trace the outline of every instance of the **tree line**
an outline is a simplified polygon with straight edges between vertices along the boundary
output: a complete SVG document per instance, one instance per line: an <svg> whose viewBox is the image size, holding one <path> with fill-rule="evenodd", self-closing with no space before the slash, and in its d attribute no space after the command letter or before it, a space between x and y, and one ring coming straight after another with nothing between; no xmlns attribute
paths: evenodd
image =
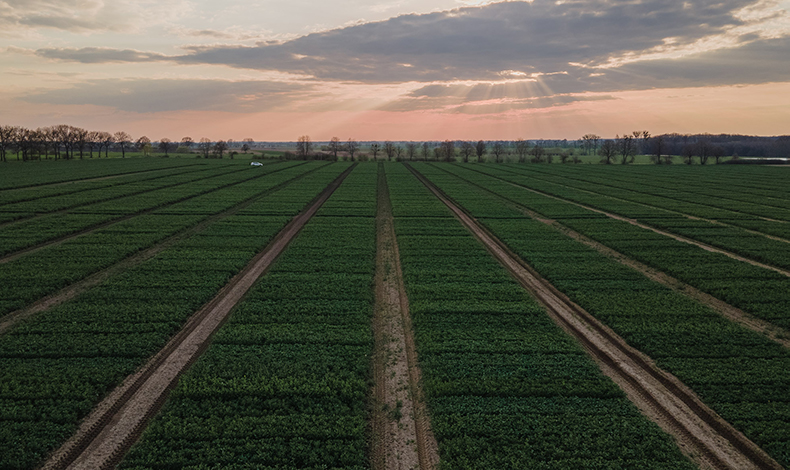
<svg viewBox="0 0 790 470"><path fill-rule="evenodd" d="M709 135L665 134L653 136L646 130L617 135L614 139L605 139L595 134L586 134L577 140L527 140L523 139L488 141L447 140L440 142L371 142L366 145L367 152L362 152L363 144L351 138L344 142L335 136L318 150L307 134L297 138L295 153L285 152L285 158L306 159L338 159L341 152L352 160L380 159L397 160L469 161L473 158L480 162L488 160L499 163L508 160L537 163L551 163L556 159L563 163L580 163L580 155L599 155L601 163L631 164L637 155L648 155L654 164L671 164L676 157L688 164L696 162L703 164L713 161L718 164L725 155L736 159L740 156L779 157L790 158L790 136L766 137L731 135ZM7 161L7 155L15 153L18 160L56 159L93 158L94 153L108 157L111 150L120 153L123 158L129 150L148 155L155 151L166 156L173 152L198 154L204 158L224 158L226 152L232 159L239 151L248 153L256 143L250 137L238 142L227 140L213 141L205 137L195 142L190 136L174 142L165 137L154 143L145 135L134 140L127 132L121 131L113 133L89 130L69 125L58 125L34 129L15 126L0 126L0 161Z"/></svg>
<svg viewBox="0 0 790 470"><path fill-rule="evenodd" d="M9 154L16 154L17 160L62 159L68 160L76 158L94 157L94 151L100 158L103 151L105 158L109 157L110 150L120 152L123 159L128 151L134 151L149 155L155 150L166 156L173 152L197 153L206 158L223 158L227 151L232 158L239 150L245 153L251 150L254 143L253 139L247 138L238 143L230 140L213 141L207 138L202 138L196 142L190 137L184 137L179 141L173 141L164 137L155 143L145 135L133 140L131 135L124 131L115 132L93 131L69 125L60 125L30 129L18 126L2 125L0 129L0 161L6 162Z"/></svg>

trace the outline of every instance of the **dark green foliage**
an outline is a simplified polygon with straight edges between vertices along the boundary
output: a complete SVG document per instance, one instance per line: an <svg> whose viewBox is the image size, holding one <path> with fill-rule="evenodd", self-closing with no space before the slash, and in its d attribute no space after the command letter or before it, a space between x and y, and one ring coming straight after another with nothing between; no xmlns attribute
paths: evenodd
<svg viewBox="0 0 790 470"><path fill-rule="evenodd" d="M616 386L602 374L577 343L552 322L546 313L526 292L412 175L401 167L387 169L395 213L409 216L396 218L396 229L415 335L433 429L439 443L443 469L495 468L499 469L548 468L694 468L660 429L641 415ZM518 224L524 216L506 212L483 199L481 207L492 207L496 218Z"/></svg>

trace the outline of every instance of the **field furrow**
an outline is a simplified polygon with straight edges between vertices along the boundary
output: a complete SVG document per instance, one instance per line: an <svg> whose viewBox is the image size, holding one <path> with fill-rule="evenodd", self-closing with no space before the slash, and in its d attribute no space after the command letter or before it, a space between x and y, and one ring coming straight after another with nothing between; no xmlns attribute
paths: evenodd
<svg viewBox="0 0 790 470"><path fill-rule="evenodd" d="M443 191L462 206L524 261L571 300L615 332L632 347L653 359L658 367L672 374L691 389L699 399L783 466L788 466L787 438L790 434L790 423L775 419L790 410L790 400L785 391L790 385L790 350L728 320L701 304L650 280L581 243L572 239L504 204L493 195L439 169L424 164L414 165Z"/></svg>
<svg viewBox="0 0 790 470"><path fill-rule="evenodd" d="M330 468L365 469L370 463L367 422L371 377L373 294L376 248L376 165L360 165L315 215L264 277L255 285L214 338L206 353L182 378L162 410L119 466L125 469L182 468Z"/></svg>
<svg viewBox="0 0 790 470"><path fill-rule="evenodd" d="M392 195L396 231L415 333L418 356L433 429L438 443L442 468L562 469L573 468L694 468L665 433L643 416L612 381L603 375L577 342L554 324L547 314L492 256L414 176L400 165L388 171L389 187L398 188Z"/></svg>
<svg viewBox="0 0 790 470"><path fill-rule="evenodd" d="M79 422L112 390L162 348L192 314L214 297L283 227L349 165L335 164L320 170L256 202L252 205L159 253L156 257L105 282L73 300L29 319L0 337L0 467L18 469L33 467L48 453L74 433Z"/></svg>

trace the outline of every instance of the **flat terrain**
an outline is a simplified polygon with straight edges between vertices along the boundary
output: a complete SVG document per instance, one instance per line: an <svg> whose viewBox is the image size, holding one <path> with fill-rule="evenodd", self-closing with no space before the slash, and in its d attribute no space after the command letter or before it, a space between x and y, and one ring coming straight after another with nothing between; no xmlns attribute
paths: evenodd
<svg viewBox="0 0 790 470"><path fill-rule="evenodd" d="M250 162L138 158L4 165L0 183L0 469L67 468L495 468L565 469L570 468L788 468L790 464L790 190L787 168L730 166L646 166L266 161L263 167L249 167Z"/></svg>

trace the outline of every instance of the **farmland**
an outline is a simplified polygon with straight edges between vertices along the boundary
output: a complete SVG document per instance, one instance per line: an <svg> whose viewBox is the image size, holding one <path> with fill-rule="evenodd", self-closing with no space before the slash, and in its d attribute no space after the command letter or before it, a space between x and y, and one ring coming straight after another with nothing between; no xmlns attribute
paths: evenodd
<svg viewBox="0 0 790 470"><path fill-rule="evenodd" d="M170 353L220 307L223 312L151 403L102 460L101 466L134 469L187 468L397 468L390 453L377 455L388 433L377 434L376 418L401 424L403 445L415 445L421 468L474 468L595 469L790 468L790 192L785 168L426 163L270 162L254 169L241 162L167 159L128 159L27 165L8 166L0 187L0 469L62 468L94 461L89 452L125 418L112 418L170 363ZM390 277L405 328L380 332L381 272ZM407 398L382 404L379 395L396 394L379 375L397 371L402 361ZM409 351L378 361L394 333ZM658 393L682 405L660 409ZM657 382L656 388L638 389L640 382ZM617 368L622 361L635 363L625 372Z"/></svg>

